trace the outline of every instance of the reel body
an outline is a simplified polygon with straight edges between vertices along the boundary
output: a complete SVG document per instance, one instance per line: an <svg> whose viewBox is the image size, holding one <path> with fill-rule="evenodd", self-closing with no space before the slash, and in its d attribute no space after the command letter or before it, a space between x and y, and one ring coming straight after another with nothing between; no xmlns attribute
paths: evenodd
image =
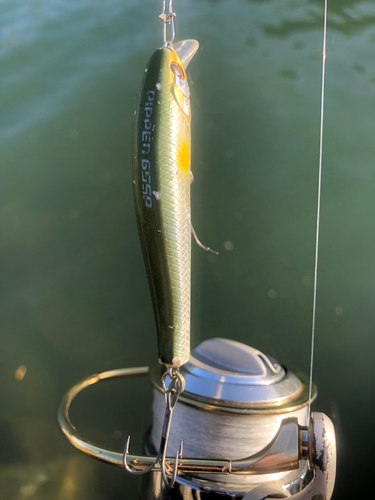
<svg viewBox="0 0 375 500"><path fill-rule="evenodd" d="M294 419L302 429L308 426L308 387L303 375L286 370L281 364L257 350L238 342L222 339L211 339L203 342L192 351L189 362L179 369L185 380L185 390L181 395L175 411L168 442L167 455L171 456L182 440L184 444L184 455L193 458L229 459L235 461L250 457L267 448L277 434L284 419ZM259 468L250 474L211 475L195 476L192 482L205 486L212 481L217 485L217 491L235 491L242 492L254 485L281 479L285 476L286 482L294 482L297 477L304 477L308 467L305 463L290 475L289 465L280 464L274 468L275 472L258 474ZM162 390L159 380L163 369L160 365L152 368L151 379L154 385L153 423L150 438L150 449L157 450L163 422L161 418L164 404ZM183 476L185 480L189 484L189 477Z"/></svg>
<svg viewBox="0 0 375 500"><path fill-rule="evenodd" d="M314 429L308 430L308 381L304 375L288 370L276 361L257 350L238 342L222 339L211 339L201 343L191 354L189 362L180 369L186 383L185 391L180 397L171 427L167 455L171 454L180 441L184 441L184 455L188 457L238 460L264 452L275 437L280 438L289 422L294 422L297 445L302 455L303 440L307 440L305 460L297 460L292 451L293 432L286 439L285 447L291 446L285 464L275 459L270 472L265 472L259 465L262 459L258 459L258 470L247 474L212 475L208 474L182 474L177 476L178 488L176 493L164 485L160 487L158 478L154 475L143 480L143 488L150 496L150 488L157 493L152 499L176 498L191 499L194 492L200 492L200 498L212 499L222 497L258 500L273 494L278 498L300 494L309 484L314 482L316 474L311 453L315 447L313 441ZM155 453L161 431L163 399L160 378L161 367L156 366L151 369L151 379L154 385L153 423L151 431L145 438L145 452L151 454ZM317 433L330 436L330 448L332 448L333 427L327 417L316 414ZM268 461L275 451L269 450L263 455ZM311 398L315 399L317 393L314 385ZM328 426L332 432L326 432Z"/></svg>
<svg viewBox="0 0 375 500"><path fill-rule="evenodd" d="M81 451L97 459L141 473L150 470L141 480L141 500L180 500L232 498L250 500L293 497L297 500L306 500L317 496L322 500L331 498L335 476L336 452L333 424L326 415L313 413L309 429L308 408L309 402L307 380L303 375L288 370L275 360L252 348L237 342L221 339L211 339L200 344L192 353L189 361L181 370L187 386L177 402L166 448L166 457L172 457L180 441L184 443L183 457L164 458L167 472L176 472L176 484L172 489L162 481L157 457L153 456L157 451L163 424L161 418L164 401L160 377L163 367L158 365L151 369L151 380L154 385L153 426L144 439L145 456L116 453L91 444L80 436L69 420L69 407L75 396L86 387L103 380L147 373L147 368L116 370L87 378L70 389L61 402L58 414L60 427L70 442ZM316 388L313 387L312 399L316 398Z"/></svg>

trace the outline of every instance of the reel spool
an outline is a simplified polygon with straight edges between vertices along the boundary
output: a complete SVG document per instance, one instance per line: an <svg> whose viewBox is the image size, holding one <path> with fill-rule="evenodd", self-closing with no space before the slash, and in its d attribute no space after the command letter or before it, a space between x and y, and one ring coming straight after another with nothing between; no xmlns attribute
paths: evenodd
<svg viewBox="0 0 375 500"><path fill-rule="evenodd" d="M152 471L142 477L141 500L181 500L231 498L250 500L292 497L296 500L305 500L313 498L330 499L333 489L336 465L336 450L333 424L324 414L312 413L312 425L308 428L309 393L308 382L304 375L288 370L275 360L244 344L224 339L212 339L203 342L193 351L188 362L181 369L186 385L176 405L167 443L166 456L172 457L182 441L184 445L183 456L190 458L165 458L165 466L170 472L175 471L177 480L173 489L161 482L160 457L156 457L163 425L162 417L165 405L162 386L160 380L164 367L158 364L151 369L151 380L154 386L153 424L144 441L146 456L125 455L101 448L88 442L80 436L69 420L69 407L76 395L85 388L103 380L148 373L148 368L115 370L87 378L70 389L61 402L58 413L59 425L71 444L88 455L115 465L140 473L147 469ZM313 386L312 401L317 396Z"/></svg>

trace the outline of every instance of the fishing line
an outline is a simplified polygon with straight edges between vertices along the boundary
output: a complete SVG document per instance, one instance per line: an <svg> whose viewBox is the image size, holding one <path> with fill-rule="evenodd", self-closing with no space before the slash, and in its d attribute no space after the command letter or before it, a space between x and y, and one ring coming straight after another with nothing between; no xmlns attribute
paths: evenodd
<svg viewBox="0 0 375 500"><path fill-rule="evenodd" d="M270 443L275 436L282 422L286 418L296 417L302 426L308 425L308 406L279 414L260 415L241 415L234 413L218 413L179 403L176 407L170 431L167 452L167 456L173 456L180 445L181 440L184 444L184 456L191 458L231 459L236 460L248 457L258 452ZM266 483L276 479L292 480L298 477L305 466L301 465L301 468L293 471L279 472L273 474L251 475L205 475L206 479L223 483L238 484ZM153 390L153 421L150 438L154 449L158 449L163 424L164 396L158 389Z"/></svg>
<svg viewBox="0 0 375 500"><path fill-rule="evenodd" d="M314 272L313 299L312 324L311 347L309 386L309 415L311 415L312 376L313 371L315 336L316 314L317 290L318 259L319 253L320 214L321 210L322 169L323 145L324 104L325 92L325 78L326 56L327 15L328 0L324 0L324 11L323 34L322 68L321 91L320 127L319 150L318 184L317 212L316 221L315 257Z"/></svg>

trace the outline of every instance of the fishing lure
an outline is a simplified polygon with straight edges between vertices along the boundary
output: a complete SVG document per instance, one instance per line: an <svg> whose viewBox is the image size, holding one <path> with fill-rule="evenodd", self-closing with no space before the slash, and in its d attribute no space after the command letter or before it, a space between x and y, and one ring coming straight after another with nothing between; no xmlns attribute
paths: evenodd
<svg viewBox="0 0 375 500"><path fill-rule="evenodd" d="M157 329L159 361L169 367L180 367L188 360L190 352L190 289L191 245L190 186L192 177L190 168L191 148L191 114L190 95L186 67L200 46L196 40L187 40L174 45L168 43L156 50L148 62L136 101L133 134L133 184L138 228L153 306Z"/></svg>

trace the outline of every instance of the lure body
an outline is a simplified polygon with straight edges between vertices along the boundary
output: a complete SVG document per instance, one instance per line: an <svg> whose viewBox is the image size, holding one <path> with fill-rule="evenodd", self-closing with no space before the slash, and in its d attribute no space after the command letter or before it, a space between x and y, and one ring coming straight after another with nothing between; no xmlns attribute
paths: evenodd
<svg viewBox="0 0 375 500"><path fill-rule="evenodd" d="M185 70L175 50L168 46L156 50L148 63L136 102L133 135L133 184L138 228L154 311L157 329L159 361L168 366L179 367L188 360L190 352L190 281L191 259L190 175L190 151L191 145L189 89Z"/></svg>

